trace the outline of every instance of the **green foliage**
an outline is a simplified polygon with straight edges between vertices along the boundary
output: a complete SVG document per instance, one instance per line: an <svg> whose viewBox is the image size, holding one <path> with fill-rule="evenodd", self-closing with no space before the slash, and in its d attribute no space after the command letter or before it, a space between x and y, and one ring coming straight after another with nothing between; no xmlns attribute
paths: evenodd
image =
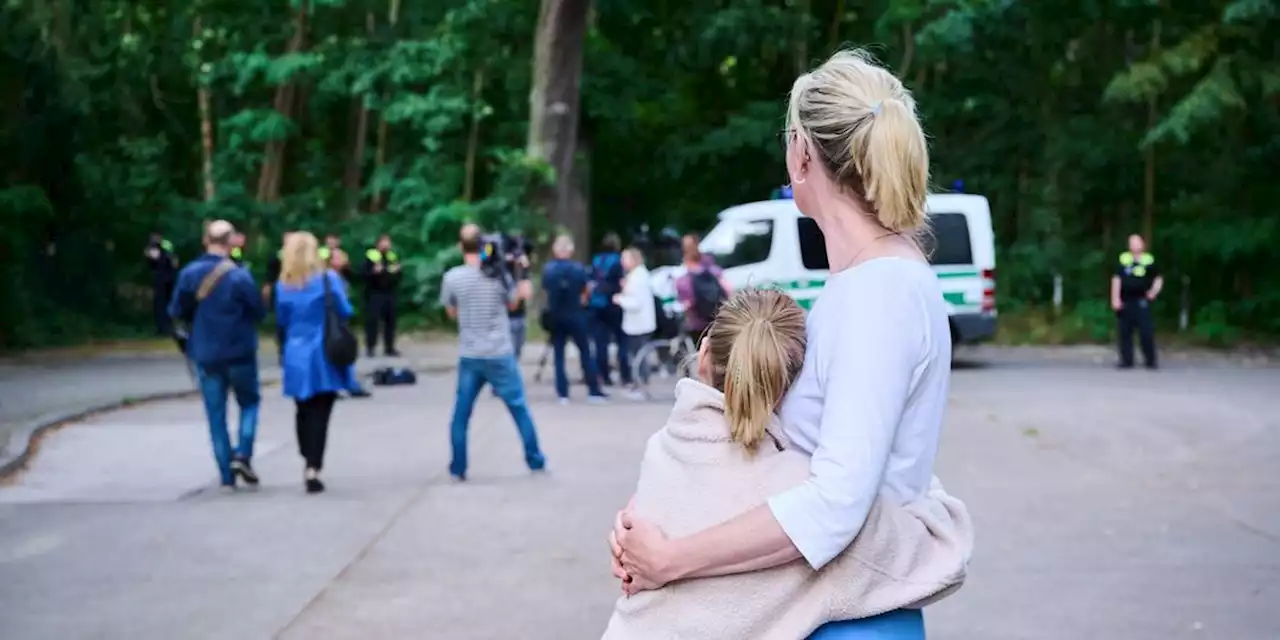
<svg viewBox="0 0 1280 640"><path fill-rule="evenodd" d="M933 175L939 189L963 178L966 190L989 196L997 238L1001 305L1011 334L1066 340L1104 340L1113 322L1105 297L1110 270L1126 236L1150 223L1167 278L1161 323L1171 326L1186 275L1195 334L1212 342L1280 330L1280 272L1271 267L1280 228L1280 188L1274 168L1280 155L1280 31L1275 0L1047 3L1000 0L746 0L730 3L596 0L590 16L583 66L580 151L594 235L646 225L704 229L725 206L763 198L786 179L777 142L787 94L796 75L843 45L866 45L912 88L931 139ZM404 315L411 322L436 320L435 293L441 271L456 260L455 232L463 220L545 236L551 229L527 203L551 171L525 157L532 55L539 3L521 0L402 1L393 26L387 1L128 3L112 0L86 5L15 0L0 5L0 151L0 220L5 220L0 348L73 340L123 327L146 327L150 306L141 249L151 229L167 233L187 260L199 251L199 221L227 217L250 233L249 256L259 276L285 229L341 232L353 256L382 232L390 233L405 259ZM200 90L207 90L215 198L205 201ZM1048 315L1054 274L1063 276L1066 312ZM1018 318L1033 316L1052 330L1020 330ZM1155 176L1149 204L1143 191L1148 160Z"/></svg>

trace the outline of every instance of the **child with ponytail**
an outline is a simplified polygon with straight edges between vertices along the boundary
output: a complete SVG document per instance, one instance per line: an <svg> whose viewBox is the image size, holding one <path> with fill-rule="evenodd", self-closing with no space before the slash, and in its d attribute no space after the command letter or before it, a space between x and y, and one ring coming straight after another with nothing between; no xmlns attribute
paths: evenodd
<svg viewBox="0 0 1280 640"><path fill-rule="evenodd" d="M648 441L634 502L634 512L658 525L672 538L685 536L728 520L783 490L802 484L809 475L809 458L788 446L775 413L803 367L806 346L805 313L787 294L771 290L747 290L736 293L721 306L700 347L697 370L702 381L687 379L678 382L675 404L666 425ZM715 638L803 639L827 621L866 618L902 608L918 608L946 596L962 586L972 545L972 527L964 504L946 494L936 480L925 496L904 506L878 499L856 540L835 560L816 573L802 559L763 571L682 581L619 599L604 639Z"/></svg>

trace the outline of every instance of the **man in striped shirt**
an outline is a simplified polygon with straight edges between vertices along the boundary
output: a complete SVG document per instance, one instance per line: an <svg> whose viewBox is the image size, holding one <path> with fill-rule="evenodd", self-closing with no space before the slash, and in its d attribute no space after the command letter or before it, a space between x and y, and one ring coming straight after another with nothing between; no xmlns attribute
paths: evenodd
<svg viewBox="0 0 1280 640"><path fill-rule="evenodd" d="M459 234L464 264L451 269L444 275L440 300L450 318L458 322L459 352L457 392L451 425L452 459L448 470L455 481L465 481L467 466L467 428L476 400L486 381L506 405L515 422L524 447L526 463L533 472L545 469L545 459L539 448L535 426L526 400L521 370L515 358L507 312L515 309L531 296L531 283L527 280L512 282L505 278L487 275L481 268L481 231L476 225L465 225Z"/></svg>

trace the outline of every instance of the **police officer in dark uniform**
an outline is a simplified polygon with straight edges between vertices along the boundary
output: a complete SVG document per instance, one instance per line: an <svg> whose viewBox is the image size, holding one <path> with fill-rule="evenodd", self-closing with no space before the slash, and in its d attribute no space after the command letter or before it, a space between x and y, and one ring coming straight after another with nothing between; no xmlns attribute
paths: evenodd
<svg viewBox="0 0 1280 640"><path fill-rule="evenodd" d="M172 322L167 309L176 281L179 263L173 244L157 232L153 232L144 253L153 274L153 312L156 331L161 335L168 335L172 333Z"/></svg>
<svg viewBox="0 0 1280 640"><path fill-rule="evenodd" d="M397 255L392 249L390 235L382 234L378 239L376 245L366 251L362 272L365 282L365 317L366 351L369 358L374 355L378 334L378 324L382 324L385 355L395 357L401 355L395 348L396 292L401 276L401 267Z"/></svg>
<svg viewBox="0 0 1280 640"><path fill-rule="evenodd" d="M1111 283L1111 304L1117 315L1119 333L1118 340L1119 360L1118 367L1124 369L1133 368L1134 362L1132 334L1135 329L1138 333L1145 366L1150 369L1157 368L1157 357L1154 339L1154 328L1150 307L1162 289L1163 279L1153 255L1147 251L1142 236L1135 234L1129 237L1129 250L1120 254L1116 270Z"/></svg>
<svg viewBox="0 0 1280 640"><path fill-rule="evenodd" d="M231 239L231 246L228 253L228 257L238 266L242 267L246 266L244 247L246 240L243 233L235 232Z"/></svg>

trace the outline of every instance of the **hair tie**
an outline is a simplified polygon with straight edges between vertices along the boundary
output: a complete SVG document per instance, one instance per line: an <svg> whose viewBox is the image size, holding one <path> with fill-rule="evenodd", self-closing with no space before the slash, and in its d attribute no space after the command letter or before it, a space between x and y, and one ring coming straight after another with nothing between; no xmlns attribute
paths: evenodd
<svg viewBox="0 0 1280 640"><path fill-rule="evenodd" d="M879 101L873 106L871 110L871 115L876 116L880 114L883 101Z"/></svg>

